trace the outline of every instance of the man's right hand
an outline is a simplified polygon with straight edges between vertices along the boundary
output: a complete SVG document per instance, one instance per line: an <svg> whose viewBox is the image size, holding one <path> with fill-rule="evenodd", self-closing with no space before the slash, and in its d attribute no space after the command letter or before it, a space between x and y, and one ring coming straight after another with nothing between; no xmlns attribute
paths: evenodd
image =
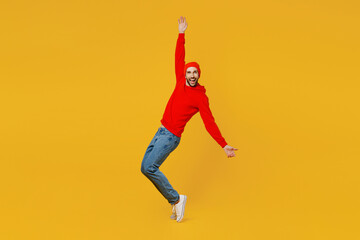
<svg viewBox="0 0 360 240"><path fill-rule="evenodd" d="M179 33L184 33L187 28L187 24L186 19L181 16L179 20L178 18L179 28Z"/></svg>

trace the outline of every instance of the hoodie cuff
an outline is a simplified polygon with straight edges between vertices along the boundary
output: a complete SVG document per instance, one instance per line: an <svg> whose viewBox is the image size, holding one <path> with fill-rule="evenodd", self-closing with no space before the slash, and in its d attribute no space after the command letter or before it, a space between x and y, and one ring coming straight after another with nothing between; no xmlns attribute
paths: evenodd
<svg viewBox="0 0 360 240"><path fill-rule="evenodd" d="M223 148L227 145L228 145L226 141L223 142L219 145Z"/></svg>

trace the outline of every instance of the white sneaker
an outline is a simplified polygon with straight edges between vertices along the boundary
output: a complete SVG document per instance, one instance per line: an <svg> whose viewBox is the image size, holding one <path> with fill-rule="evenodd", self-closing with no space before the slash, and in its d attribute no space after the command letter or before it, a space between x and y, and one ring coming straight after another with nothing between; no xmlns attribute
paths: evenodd
<svg viewBox="0 0 360 240"><path fill-rule="evenodd" d="M169 217L173 220L176 220L176 214L175 209L175 205L172 205L172 215Z"/></svg>
<svg viewBox="0 0 360 240"><path fill-rule="evenodd" d="M177 222L179 222L183 219L187 197L186 195L180 195L179 201L176 205L175 203L175 210L176 218Z"/></svg>

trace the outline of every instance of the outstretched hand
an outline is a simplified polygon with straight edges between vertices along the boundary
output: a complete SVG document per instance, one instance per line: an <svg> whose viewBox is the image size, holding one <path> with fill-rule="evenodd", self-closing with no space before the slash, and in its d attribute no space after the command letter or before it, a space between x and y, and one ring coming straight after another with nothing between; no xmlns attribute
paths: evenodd
<svg viewBox="0 0 360 240"><path fill-rule="evenodd" d="M223 148L225 152L226 153L228 158L235 157L235 152L233 152L239 150L228 145L227 145Z"/></svg>
<svg viewBox="0 0 360 240"><path fill-rule="evenodd" d="M179 20L178 18L179 28L179 33L184 33L187 28L187 23L185 17L183 17L181 16Z"/></svg>

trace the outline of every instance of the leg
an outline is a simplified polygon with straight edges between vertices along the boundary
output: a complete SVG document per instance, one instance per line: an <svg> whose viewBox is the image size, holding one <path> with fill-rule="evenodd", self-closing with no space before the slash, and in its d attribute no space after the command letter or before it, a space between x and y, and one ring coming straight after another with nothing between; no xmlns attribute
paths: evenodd
<svg viewBox="0 0 360 240"><path fill-rule="evenodd" d="M165 128L159 128L159 129L150 143L147 149L144 157L142 163L141 170L144 175L152 182L162 195L167 199L170 204L176 203L179 199L179 195L177 191L173 188L166 177L159 169L161 165L173 150L175 150L180 142L180 138L176 136L170 132Z"/></svg>

